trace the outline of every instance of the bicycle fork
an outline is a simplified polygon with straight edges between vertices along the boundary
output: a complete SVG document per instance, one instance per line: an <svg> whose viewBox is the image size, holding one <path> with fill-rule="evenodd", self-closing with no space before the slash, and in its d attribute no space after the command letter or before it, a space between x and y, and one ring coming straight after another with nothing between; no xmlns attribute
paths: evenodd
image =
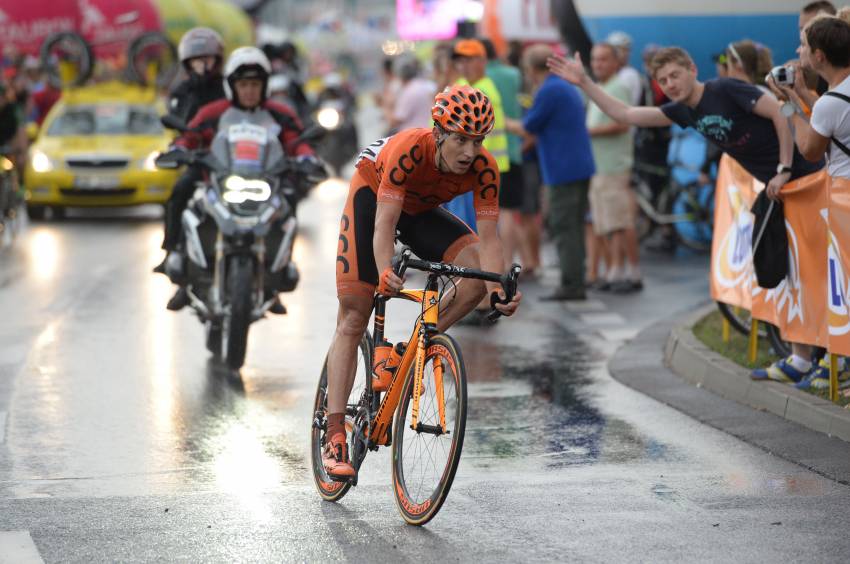
<svg viewBox="0 0 850 564"><path fill-rule="evenodd" d="M419 406L424 384L424 370L426 359L426 337L429 332L436 330L439 314L439 298L435 281L429 281L422 304L423 310L423 322L420 326L416 355L411 413L411 429L418 432L427 432L439 435L446 433L443 381L443 367L439 357L434 357L434 381L437 405L439 416L439 426L422 424L419 420Z"/></svg>

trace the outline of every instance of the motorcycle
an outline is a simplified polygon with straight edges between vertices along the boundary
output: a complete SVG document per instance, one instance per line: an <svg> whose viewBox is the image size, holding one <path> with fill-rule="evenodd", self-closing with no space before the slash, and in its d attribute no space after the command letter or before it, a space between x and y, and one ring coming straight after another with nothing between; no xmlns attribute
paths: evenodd
<svg viewBox="0 0 850 564"><path fill-rule="evenodd" d="M327 85L325 89L319 96L313 119L328 132L316 149L320 157L331 166L337 176L341 175L342 167L357 155L360 150L357 127L354 118L355 104L351 95L341 86Z"/></svg>
<svg viewBox="0 0 850 564"><path fill-rule="evenodd" d="M166 273L173 282L186 286L190 299L190 305L205 325L207 349L234 371L244 364L250 325L263 317L276 300L279 292L290 292L296 288L300 276L290 256L298 225L294 205L305 184L319 182L323 172L315 162L303 161L287 156L272 129L260 122L264 118L235 109L229 125L221 125L209 150L186 151L175 149L162 154L154 161L159 168L172 169L185 165L202 167L208 179L198 187L182 215L182 226L186 251L185 256L174 252L165 263ZM161 119L165 126L185 133L187 126L174 116L166 116ZM298 141L313 141L323 132L312 127L302 134Z"/></svg>

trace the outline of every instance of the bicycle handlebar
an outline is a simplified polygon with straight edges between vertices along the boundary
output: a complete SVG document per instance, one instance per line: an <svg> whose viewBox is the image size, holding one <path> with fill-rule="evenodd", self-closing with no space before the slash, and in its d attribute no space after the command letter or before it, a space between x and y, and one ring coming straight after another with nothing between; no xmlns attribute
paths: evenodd
<svg viewBox="0 0 850 564"><path fill-rule="evenodd" d="M395 274L401 278L405 272L409 268L441 275L483 280L500 284L505 294L505 299L500 299L496 293L491 293L491 311L487 314L487 318L492 321L503 315L495 306L497 303L506 304L510 302L516 294L518 277L521 271L521 266L515 263L511 267L506 274L483 271L451 264L412 259L412 251L405 246L392 260L392 267Z"/></svg>

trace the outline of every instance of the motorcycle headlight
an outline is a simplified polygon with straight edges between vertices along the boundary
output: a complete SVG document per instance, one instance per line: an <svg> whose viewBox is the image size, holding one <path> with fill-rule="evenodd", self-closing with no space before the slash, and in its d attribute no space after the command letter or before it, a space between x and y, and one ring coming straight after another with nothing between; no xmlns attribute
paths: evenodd
<svg viewBox="0 0 850 564"><path fill-rule="evenodd" d="M43 173L51 171L53 168L53 164L51 160L43 151L35 150L31 156L31 163L33 170L37 173Z"/></svg>
<svg viewBox="0 0 850 564"><path fill-rule="evenodd" d="M232 204L241 204L249 200L259 202L267 201L271 196L272 192L270 183L265 180L255 179L248 179L238 176L232 175L225 179L223 186L222 196L225 201Z"/></svg>
<svg viewBox="0 0 850 564"><path fill-rule="evenodd" d="M324 128L330 130L336 129L340 125L341 119L341 114L336 108L325 107L318 111L317 118L318 123Z"/></svg>

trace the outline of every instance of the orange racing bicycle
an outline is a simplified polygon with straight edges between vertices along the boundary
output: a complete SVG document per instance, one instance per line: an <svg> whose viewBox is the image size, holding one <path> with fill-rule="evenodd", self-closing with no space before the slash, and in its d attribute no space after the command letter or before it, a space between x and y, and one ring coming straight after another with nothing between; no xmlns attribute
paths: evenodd
<svg viewBox="0 0 850 564"><path fill-rule="evenodd" d="M413 259L408 248L394 259L394 269L400 277L410 268L429 273L424 290L402 290L397 297L421 304L421 313L385 392L377 392L373 386L372 370L380 369L383 360L375 358L375 343L384 343L384 324L388 297L375 294L373 336L366 332L360 342L356 376L346 409L345 420L352 466L358 471L369 450L376 450L381 446L392 446L392 469L393 491L397 506L404 520L411 525L424 525L436 515L448 495L459 461L463 444L467 405L466 375L460 349L453 338L437 330L442 296L454 287L456 278L475 279L500 283L508 302L515 296L520 266L515 264L506 274L492 273L454 265ZM347 481L335 481L326 474L321 459L326 427L327 360L325 362L315 398L311 440L312 468L316 486L322 498L328 501L339 501L357 482L357 478ZM502 314L494 309L489 315L495 318ZM494 294L491 299L494 306L497 298Z"/></svg>

